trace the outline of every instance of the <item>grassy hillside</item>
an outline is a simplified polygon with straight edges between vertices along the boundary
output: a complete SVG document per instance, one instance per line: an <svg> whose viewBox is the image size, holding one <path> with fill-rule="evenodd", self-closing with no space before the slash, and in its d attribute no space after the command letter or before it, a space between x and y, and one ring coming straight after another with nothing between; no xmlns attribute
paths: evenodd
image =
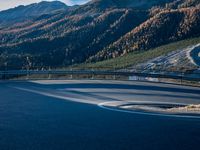
<svg viewBox="0 0 200 150"><path fill-rule="evenodd" d="M176 42L158 47L154 49L150 49L147 51L143 51L133 52L121 57L118 57L116 58L103 61L94 63L86 63L79 65L74 65L73 68L85 68L104 69L120 69L125 68L136 65L140 63L142 63L154 58L164 55L168 54L168 53L176 50L181 49L200 43L200 37L198 38L194 38Z"/></svg>

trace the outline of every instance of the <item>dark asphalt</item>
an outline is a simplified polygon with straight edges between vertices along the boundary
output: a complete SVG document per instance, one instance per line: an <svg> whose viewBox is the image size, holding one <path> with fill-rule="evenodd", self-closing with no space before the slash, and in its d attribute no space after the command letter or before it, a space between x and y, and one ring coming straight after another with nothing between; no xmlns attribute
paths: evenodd
<svg viewBox="0 0 200 150"><path fill-rule="evenodd" d="M17 86L31 88L48 88L52 90L69 88L80 89L89 88L92 92L96 87L97 91L103 88L103 85L87 83L82 84L72 83L68 85L62 84L50 85L43 85L28 83L8 83L4 82L0 84L0 150L196 150L199 148L200 138L200 119L179 118L133 114L111 111L99 108L97 105L93 104L76 102L64 100L49 96L17 89L12 87ZM185 92L191 99L192 93L195 102L198 102L199 89L186 87L183 89L178 86L170 86L165 88L161 86L153 84L143 85L150 94L155 94L151 92L151 90L160 91L167 90L168 94L174 92L181 93L183 97ZM105 84L104 87L119 92L120 88L124 93L127 89L130 95L130 91L142 90L142 82L141 85L133 85L127 84L119 85ZM150 98L153 95L146 95Z"/></svg>

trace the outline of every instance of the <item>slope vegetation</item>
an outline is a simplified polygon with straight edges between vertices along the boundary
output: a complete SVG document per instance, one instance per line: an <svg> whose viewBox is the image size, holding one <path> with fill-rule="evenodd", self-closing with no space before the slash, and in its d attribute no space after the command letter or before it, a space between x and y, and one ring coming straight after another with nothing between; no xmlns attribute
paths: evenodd
<svg viewBox="0 0 200 150"><path fill-rule="evenodd" d="M28 67L33 69L35 68L39 69L50 66L55 67L62 67L85 62L95 62L127 55L132 52L137 53L143 52L162 45L177 41L200 36L200 13L199 0L148 0L93 0L86 4L79 6L69 7L59 2L43 2L26 6L22 6L6 11L0 13L0 22L8 25L0 27L0 69L2 70L6 68L11 69L23 69ZM14 25L12 21L18 22ZM141 55L141 57L147 57Z"/></svg>

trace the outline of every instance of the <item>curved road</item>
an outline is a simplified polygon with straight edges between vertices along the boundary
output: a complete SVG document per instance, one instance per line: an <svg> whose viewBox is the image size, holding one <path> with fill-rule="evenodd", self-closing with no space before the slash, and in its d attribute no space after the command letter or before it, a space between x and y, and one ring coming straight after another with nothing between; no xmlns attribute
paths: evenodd
<svg viewBox="0 0 200 150"><path fill-rule="evenodd" d="M198 66L200 66L200 46L198 46L194 48L190 53L192 59L194 63Z"/></svg>
<svg viewBox="0 0 200 150"><path fill-rule="evenodd" d="M168 84L142 82L126 81L79 81L73 80L71 81L48 81L26 82L0 82L0 149L3 150L92 150L167 150L175 150L179 149L184 150L198 149L200 141L200 119L188 118L181 118L145 115L146 114L135 114L108 110L98 107L98 104L113 101L147 101L168 102L200 104L200 88L191 87Z"/></svg>

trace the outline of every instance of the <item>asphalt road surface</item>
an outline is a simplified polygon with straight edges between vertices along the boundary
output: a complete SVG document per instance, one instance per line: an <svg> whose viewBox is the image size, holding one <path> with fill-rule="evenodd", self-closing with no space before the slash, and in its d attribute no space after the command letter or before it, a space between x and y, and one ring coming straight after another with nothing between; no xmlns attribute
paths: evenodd
<svg viewBox="0 0 200 150"><path fill-rule="evenodd" d="M99 104L112 101L129 101L144 101L165 102L191 104L200 104L200 88L167 84L129 81L77 81L79 80L63 81L58 81L17 82L0 82L0 149L3 150L180 150L194 150L199 148L200 138L200 118L195 118L164 116L160 116L114 111L102 108L98 106Z"/></svg>
<svg viewBox="0 0 200 150"><path fill-rule="evenodd" d="M197 66L200 66L200 46L199 46L195 48L191 51L191 56L194 62Z"/></svg>

